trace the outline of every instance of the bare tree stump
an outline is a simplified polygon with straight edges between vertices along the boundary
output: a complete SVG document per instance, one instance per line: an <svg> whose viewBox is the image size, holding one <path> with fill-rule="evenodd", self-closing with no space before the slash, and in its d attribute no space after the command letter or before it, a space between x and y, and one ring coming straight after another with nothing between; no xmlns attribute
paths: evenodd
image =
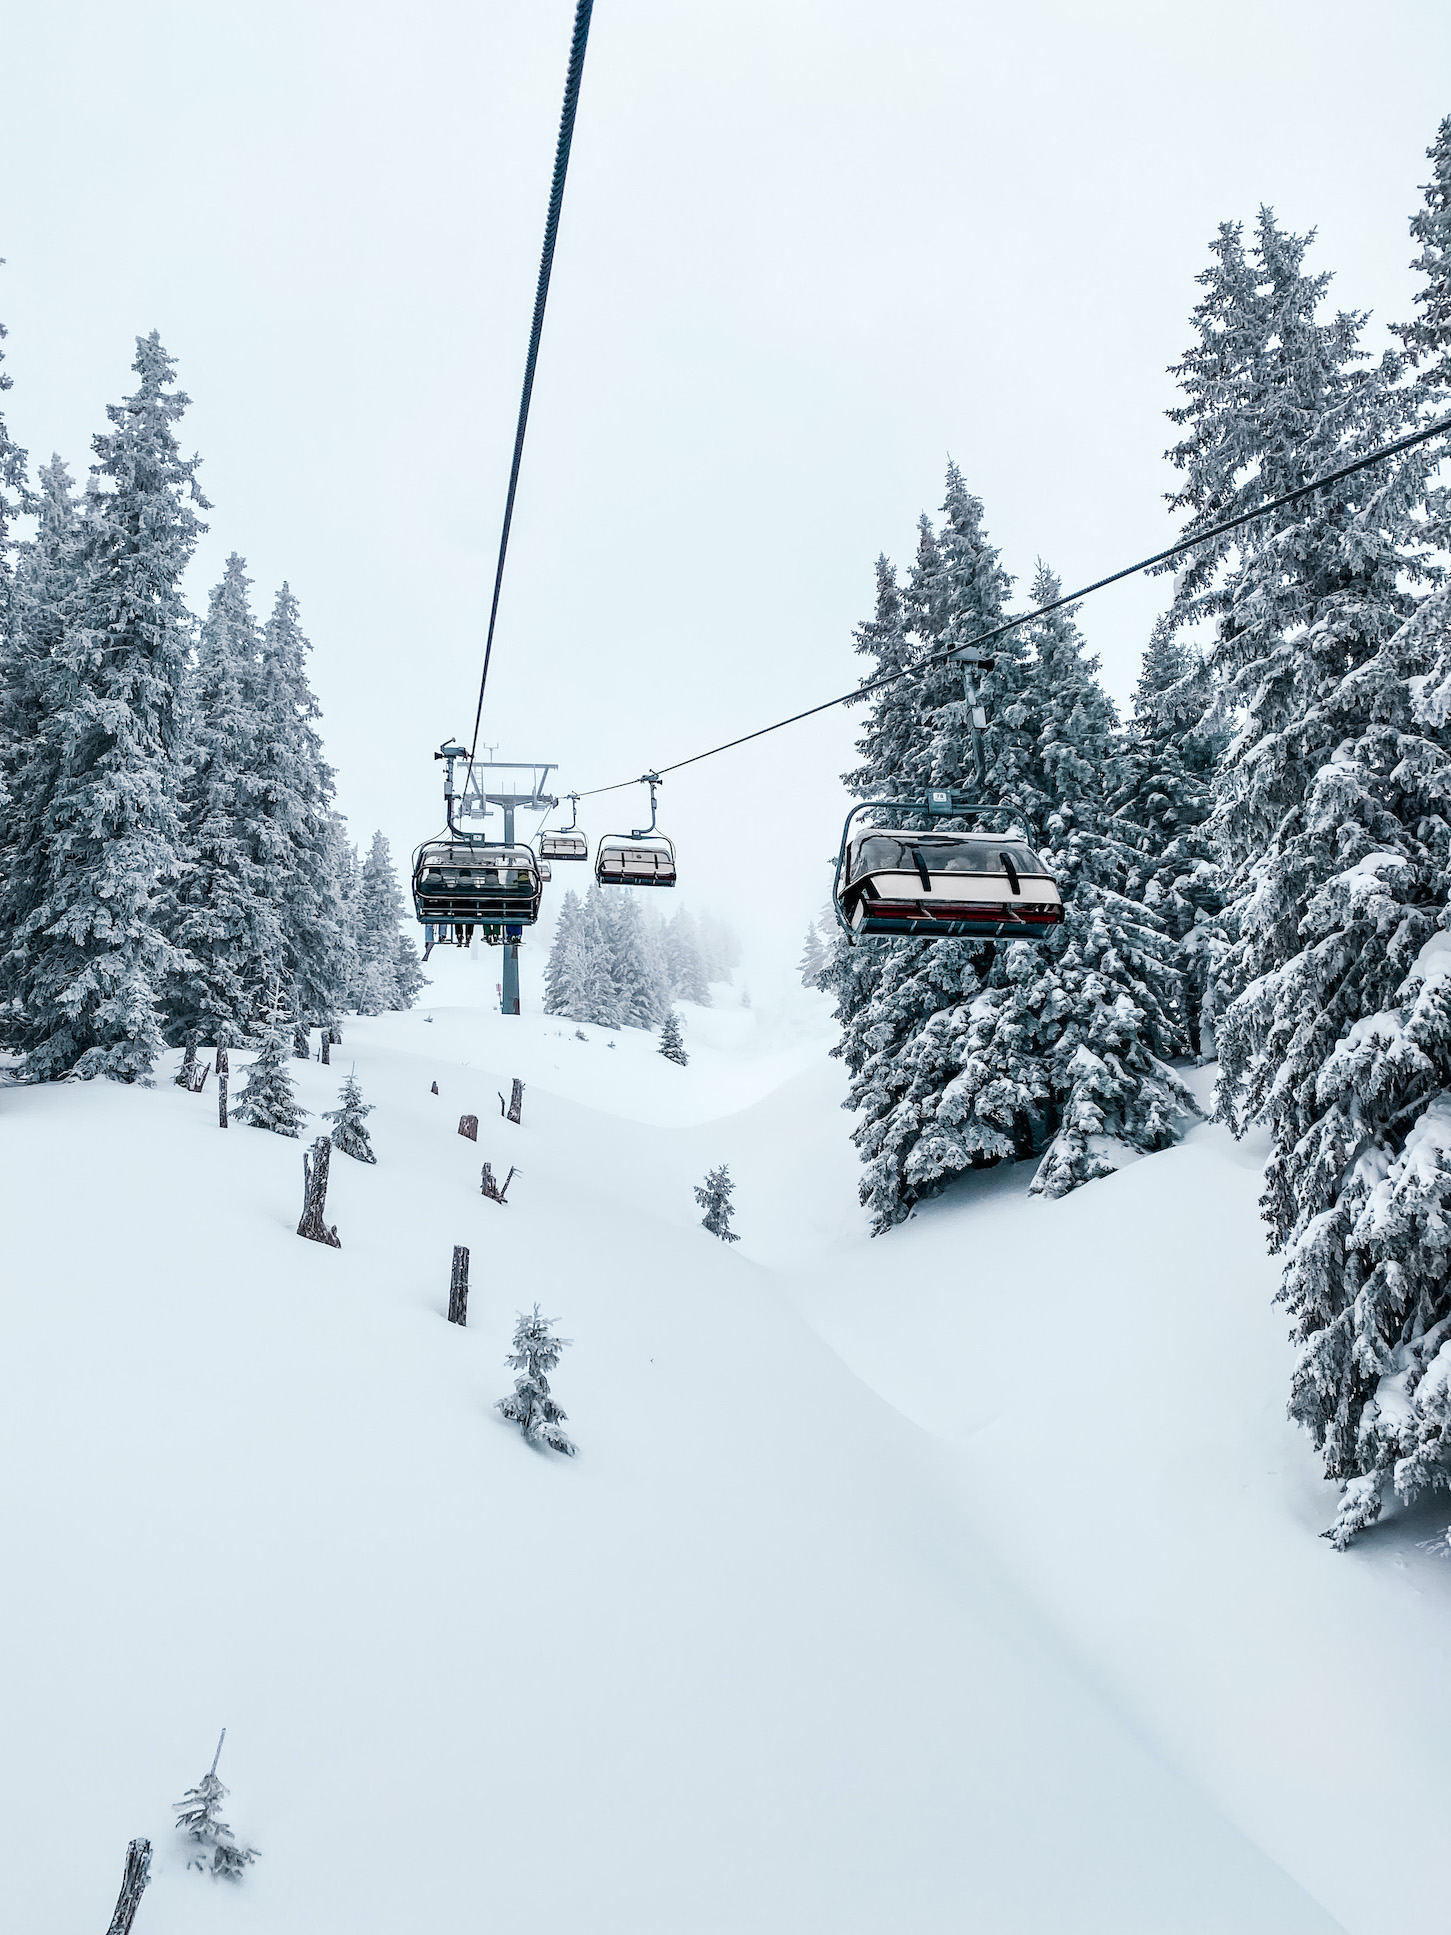
<svg viewBox="0 0 1451 1935"><path fill-rule="evenodd" d="M216 1065L218 1076L218 1092L219 1126L224 1129L228 1126L228 1085L229 1071L228 1052L225 1046L219 1046L216 1052Z"/></svg>
<svg viewBox="0 0 1451 1935"><path fill-rule="evenodd" d="M181 1086L190 1092L195 1092L200 1088L196 1079L197 1059L197 1044L195 1031L190 1031L186 1037L184 1057L175 1081L175 1085Z"/></svg>
<svg viewBox="0 0 1451 1935"><path fill-rule="evenodd" d="M476 1115L466 1114L460 1117L458 1129L458 1135L477 1142L478 1126L478 1119Z"/></svg>
<svg viewBox="0 0 1451 1935"><path fill-rule="evenodd" d="M514 1078L512 1084L511 1099L506 1109L503 1096L499 1094L501 1115L516 1125L520 1125L524 1085L520 1079Z"/></svg>
<svg viewBox="0 0 1451 1935"><path fill-rule="evenodd" d="M502 1204L506 1204L507 1190L513 1177L518 1172L512 1165L501 1188L493 1176L491 1163L482 1164L481 1185L481 1193L486 1197Z"/></svg>
<svg viewBox="0 0 1451 1935"><path fill-rule="evenodd" d="M336 1226L330 1227L324 1222L330 1163L331 1143L328 1137L320 1136L311 1147L312 1162L304 1153L305 1202L302 1216L297 1227L298 1235L331 1247L341 1247Z"/></svg>
<svg viewBox="0 0 1451 1935"><path fill-rule="evenodd" d="M448 1321L466 1327L469 1278L470 1252L468 1246L454 1246L451 1276Z"/></svg>
<svg viewBox="0 0 1451 1935"><path fill-rule="evenodd" d="M122 1886L107 1935L130 1935L137 1909L148 1882L152 1848L149 1839L139 1838L129 1842L126 1858Z"/></svg>
<svg viewBox="0 0 1451 1935"><path fill-rule="evenodd" d="M438 1096L439 1092L438 1084L435 1080L431 1085L431 1093Z"/></svg>
<svg viewBox="0 0 1451 1935"><path fill-rule="evenodd" d="M324 1028L321 1033L320 1059L323 1065L330 1065L330 1050L332 1043L332 1030Z"/></svg>

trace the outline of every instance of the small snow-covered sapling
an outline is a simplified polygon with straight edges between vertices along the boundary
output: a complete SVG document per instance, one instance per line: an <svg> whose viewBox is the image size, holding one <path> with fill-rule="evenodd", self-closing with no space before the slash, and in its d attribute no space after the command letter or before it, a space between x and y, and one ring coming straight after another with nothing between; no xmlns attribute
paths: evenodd
<svg viewBox="0 0 1451 1935"><path fill-rule="evenodd" d="M734 1185L729 1175L728 1166L723 1164L718 1169L708 1172L704 1184L695 1188L696 1201L706 1212L702 1219L702 1226L725 1242L734 1242L741 1239L729 1226L734 1212L731 1201Z"/></svg>
<svg viewBox="0 0 1451 1935"><path fill-rule="evenodd" d="M662 1026L659 1053L663 1057L682 1067L688 1065L688 1055L684 1045L682 1029L678 1014L672 1009L668 1013Z"/></svg>
<svg viewBox="0 0 1451 1935"><path fill-rule="evenodd" d="M307 1113L297 1104L288 1067L288 1040L280 1023L274 1020L264 1036L260 1053L248 1071L246 1085L238 1096L232 1119L296 1139Z"/></svg>
<svg viewBox="0 0 1451 1935"><path fill-rule="evenodd" d="M333 1145L354 1159L369 1164L375 1164L377 1159L372 1149L365 1120L375 1105L364 1103L360 1087L356 1080L354 1064L340 1094L339 1108L323 1113L323 1120L335 1123L330 1135Z"/></svg>
<svg viewBox="0 0 1451 1935"><path fill-rule="evenodd" d="M219 1780L216 1771L226 1731L223 1727L210 1772L174 1806L177 1815L176 1828L198 1844L198 1850L186 1864L219 1878L239 1881L250 1864L258 1858L260 1850L238 1842L230 1826L219 1818L221 1803L229 1791Z"/></svg>
<svg viewBox="0 0 1451 1935"><path fill-rule="evenodd" d="M578 1449L561 1428L567 1415L551 1397L548 1376L571 1340L554 1337L552 1320L543 1318L536 1303L530 1316L519 1313L508 1365L517 1372L513 1394L497 1401L496 1406L509 1421L516 1422L529 1442L573 1457Z"/></svg>

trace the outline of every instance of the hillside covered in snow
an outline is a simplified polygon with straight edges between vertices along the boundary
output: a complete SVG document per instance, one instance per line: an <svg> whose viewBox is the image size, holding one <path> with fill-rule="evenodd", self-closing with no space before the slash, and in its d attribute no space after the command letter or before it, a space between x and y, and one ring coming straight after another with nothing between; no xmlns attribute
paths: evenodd
<svg viewBox="0 0 1451 1935"><path fill-rule="evenodd" d="M876 1241L860 1213L825 999L795 989L741 1007L684 1008L688 1068L663 1060L651 1035L493 1012L468 957L433 962L432 1006L348 1023L331 1065L291 1064L309 1120L301 1142L216 1120L214 1096L157 1085L61 1084L0 1089L5 1175L4 1863L14 1925L38 1935L105 1925L132 1835L156 1845L140 1931L465 1931L508 1919L592 1932L980 1927L997 1931L1386 1931L1437 1923L1451 1697L1451 1569L1420 1548L1435 1521L1391 1516L1342 1556L1317 1537L1336 1496L1283 1412L1287 1353L1255 1210L1259 1150L1213 1127L1056 1203L1026 1196L1031 1163L970 1177ZM571 1341L553 1378L579 1457L535 1452L494 1410L516 1312L537 1302ZM341 1249L298 1240L302 1151L351 1066L369 1102L376 1168L335 1156L328 1209ZM204 1772L223 1724L227 1819L262 1855L237 1889L190 1870L169 1807ZM692 1187L723 1161L737 1182L737 1246L701 1230ZM468 1328L444 1321L454 1244L473 1254ZM503 1207L479 1195L482 1161L519 1170ZM513 1076L526 1082L521 1126L499 1116Z"/></svg>

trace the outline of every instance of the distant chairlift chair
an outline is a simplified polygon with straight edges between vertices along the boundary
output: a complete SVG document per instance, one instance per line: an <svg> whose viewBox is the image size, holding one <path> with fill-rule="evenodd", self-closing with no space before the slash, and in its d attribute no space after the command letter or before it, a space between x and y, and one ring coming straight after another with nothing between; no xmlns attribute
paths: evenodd
<svg viewBox="0 0 1451 1935"><path fill-rule="evenodd" d="M568 795L572 803L572 821L569 829L549 829L541 834L539 840L539 852L542 860L588 861L589 847L587 834L577 826L578 793Z"/></svg>
<svg viewBox="0 0 1451 1935"><path fill-rule="evenodd" d="M644 775L641 783L649 784L652 809L650 827L634 830L628 835L610 835L601 838L596 849L595 877L600 885L624 885L674 888L677 880L676 852L672 841L656 828L656 788L661 783L657 774Z"/></svg>

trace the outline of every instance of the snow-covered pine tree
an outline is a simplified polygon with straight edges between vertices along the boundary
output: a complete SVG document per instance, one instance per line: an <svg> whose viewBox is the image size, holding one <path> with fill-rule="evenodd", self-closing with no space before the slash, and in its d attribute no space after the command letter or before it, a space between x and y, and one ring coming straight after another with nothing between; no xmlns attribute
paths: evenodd
<svg viewBox="0 0 1451 1935"><path fill-rule="evenodd" d="M339 1108L323 1113L323 1120L332 1122L331 1141L342 1152L363 1163L375 1164L377 1159L371 1145L366 1118L375 1105L364 1103L353 1065L340 1093Z"/></svg>
<svg viewBox="0 0 1451 1935"><path fill-rule="evenodd" d="M688 1054L685 1048L679 1016L672 1008L667 1014L661 1028L659 1055L683 1067L688 1065Z"/></svg>
<svg viewBox="0 0 1451 1935"><path fill-rule="evenodd" d="M296 1138L308 1113L298 1105L288 1064L293 1030L291 1021L278 1012L264 1022L259 1052L248 1071L246 1084L233 1105L232 1119L291 1138Z"/></svg>
<svg viewBox="0 0 1451 1935"><path fill-rule="evenodd" d="M1039 1154L1033 1190L1054 1196L1170 1142L1195 1105L1167 1062L1184 1047L1177 1020L1180 985L1160 922L1123 892L1135 856L1110 821L1117 744L1116 719L1070 613L1064 611L994 642L995 666L981 684L989 718L987 794L1021 809L1026 834L1042 848L1064 891L1066 920L1046 943L892 942L878 947L876 963L847 981L857 949L837 948L828 975L844 1026L840 1050L853 1076L848 1102L862 1113L855 1136L866 1167L859 1191L877 1232L887 1229L963 1169ZM895 773L873 759L848 781L864 797L911 797L932 786L977 790L969 719L956 668L928 667L873 696L895 716L863 737L863 750L902 760ZM981 507L950 469L943 532L924 531L904 608L921 631L919 654L971 639L999 621L1006 583L981 529ZM1039 605L1058 596L1057 580L1041 564L1032 594Z"/></svg>
<svg viewBox="0 0 1451 1935"><path fill-rule="evenodd" d="M1335 1536L1341 1544L1374 1516L1387 1481L1418 1489L1414 1453L1401 1437L1419 1380L1428 1382L1445 1302L1438 1203L1444 1179L1438 1098L1451 1082L1441 962L1451 816L1451 732L1425 700L1446 624L1435 595L1416 608L1411 587L1422 570L1414 513L1429 463L1416 453L1333 486L1252 526L1232 560L1218 549L1181 580L1174 616L1218 619L1210 662L1243 722L1215 778L1215 828L1224 846L1232 945L1221 976L1236 993L1220 1024L1221 1108L1237 1131L1264 1118L1274 1144L1263 1199L1272 1245L1287 1257L1282 1290L1300 1347L1289 1408L1321 1445L1327 1473L1349 1485ZM1418 399L1394 356L1367 366L1360 314L1320 315L1329 277L1304 272L1308 239L1284 233L1264 209L1248 253L1237 228L1222 228L1195 320L1200 339L1178 368L1187 401L1173 415L1189 432L1172 454L1186 478L1177 502L1197 521L1220 517L1331 469L1403 431Z"/></svg>
<svg viewBox="0 0 1451 1935"><path fill-rule="evenodd" d="M567 949L577 930L582 905L577 893L572 888L563 895L557 914L544 976L543 1013L564 1017L569 1013L565 1003L565 961Z"/></svg>
<svg viewBox="0 0 1451 1935"><path fill-rule="evenodd" d="M592 884L583 903L578 903L571 919L550 993L545 1011L611 1028L620 1028L623 1020L608 935L608 918L602 893L597 884Z"/></svg>
<svg viewBox="0 0 1451 1935"><path fill-rule="evenodd" d="M10 433L4 410L0 408L0 638L7 637L10 623L9 600L12 582L12 524L17 514L27 506L29 499L26 478L26 452L16 445ZM0 399L13 387L13 378L0 366ZM8 335L8 328L0 322L0 365L5 361L4 342Z"/></svg>
<svg viewBox="0 0 1451 1935"><path fill-rule="evenodd" d="M214 1878L241 1881L247 1867L259 1857L260 1850L238 1842L231 1827L220 1818L220 1808L229 1791L221 1782L216 1771L225 1734L225 1728L210 1770L195 1787L187 1791L183 1799L172 1805L177 1817L175 1827L199 1848L187 1865L212 1874Z"/></svg>
<svg viewBox="0 0 1451 1935"><path fill-rule="evenodd" d="M167 1035L173 1043L189 1037L233 1046L247 1037L257 1013L261 990L275 984L284 971L284 946L275 902L268 898L252 827L259 805L257 771L260 731L254 696L261 637L251 610L244 560L234 553L228 558L224 578L212 591L196 659L185 688L188 724L185 763L178 804L182 850L182 867L162 895L158 917L178 951L178 964L165 985Z"/></svg>
<svg viewBox="0 0 1451 1935"><path fill-rule="evenodd" d="M798 967L803 987L816 988L823 968L826 962L826 954L814 921L808 923L802 955Z"/></svg>
<svg viewBox="0 0 1451 1935"><path fill-rule="evenodd" d="M56 457L39 469L35 535L20 547L0 629L0 876L0 1040L18 1047L14 1022L20 1018L20 989L28 958L25 948L16 944L30 916L44 903L49 876L43 830L44 813L61 773L62 747L51 702L59 652L76 612L81 564L80 522L73 485L63 461Z"/></svg>
<svg viewBox="0 0 1451 1935"><path fill-rule="evenodd" d="M1183 980L1185 1021L1191 1051L1205 1061L1216 1055L1215 992L1218 968L1227 944L1219 917L1222 905L1217 847L1210 826L1213 771L1230 735L1203 654L1176 637L1167 617L1160 617L1152 631L1135 691L1133 718L1120 746L1113 803L1121 837L1136 850L1137 860L1128 877L1126 891L1159 914L1176 946L1175 961Z"/></svg>
<svg viewBox="0 0 1451 1935"><path fill-rule="evenodd" d="M680 908L664 926L664 946L670 998L690 1001L702 1006L709 1006L711 1001L708 976L698 925L687 908Z"/></svg>
<svg viewBox="0 0 1451 1935"><path fill-rule="evenodd" d="M508 1365L517 1372L513 1393L495 1403L505 1418L517 1424L528 1442L574 1456L577 1448L561 1427L568 1416L551 1396L549 1380L565 1347L572 1341L553 1335L553 1320L542 1318L537 1303L529 1316L519 1313Z"/></svg>
<svg viewBox="0 0 1451 1935"><path fill-rule="evenodd" d="M694 1192L697 1204L706 1212L701 1221L705 1229L727 1243L738 1241L740 1236L730 1227L734 1212L732 1201L734 1186L729 1174L728 1165L723 1164L718 1168L708 1172L703 1185L696 1186Z"/></svg>
<svg viewBox="0 0 1451 1935"><path fill-rule="evenodd" d="M104 1075L127 1082L146 1078L163 1043L157 990L182 964L155 920L157 896L178 867L181 691L189 654L192 622L182 598L181 579L203 527L196 510L207 506L196 481L197 459L181 458L174 429L189 400L173 388L173 363L154 334L137 342L138 388L124 403L107 407L112 429L93 439L97 462L80 531L76 588L59 645L34 667L47 727L30 766L31 788L11 806L21 819L17 840L32 852L27 884L29 904L8 936L11 1040L24 1051L25 1079Z"/></svg>
<svg viewBox="0 0 1451 1935"><path fill-rule="evenodd" d="M633 893L615 890L613 899L605 898L596 887L599 904L598 918L607 944L620 1021L623 1025L652 1029L660 1023L669 1005L669 980L658 928L653 919L647 921Z"/></svg>
<svg viewBox="0 0 1451 1935"><path fill-rule="evenodd" d="M331 1019L346 1006L349 956L342 845L332 805L334 774L324 757L315 723L321 712L305 671L309 643L301 629L297 599L284 582L266 626L254 693L262 737L257 769L259 796L253 827L257 856L284 944L283 983L301 1020L311 1025Z"/></svg>
<svg viewBox="0 0 1451 1935"><path fill-rule="evenodd" d="M380 830L375 833L361 872L358 901L355 1005L359 1014L374 1015L411 1006L423 982L415 958L412 968L417 979L405 974L412 985L407 999L399 977L400 960L406 958L399 942L412 940L402 929L407 912L386 838Z"/></svg>

